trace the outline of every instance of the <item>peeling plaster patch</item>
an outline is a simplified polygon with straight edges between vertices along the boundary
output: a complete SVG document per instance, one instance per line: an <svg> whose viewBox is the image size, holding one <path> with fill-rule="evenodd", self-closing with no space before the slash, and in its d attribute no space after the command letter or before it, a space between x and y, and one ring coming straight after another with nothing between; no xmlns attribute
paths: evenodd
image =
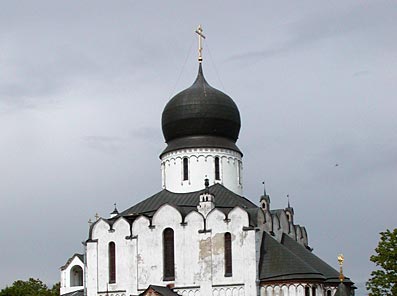
<svg viewBox="0 0 397 296"><path fill-rule="evenodd" d="M208 238L204 240L200 240L199 245L199 256L202 262L200 269L200 279L202 280L207 279L207 280L211 279L212 275L212 266L211 245L211 239L209 236Z"/></svg>
<svg viewBox="0 0 397 296"><path fill-rule="evenodd" d="M244 232L240 232L239 235L239 241L240 247L242 247L246 238L248 234L246 231L242 231Z"/></svg>
<svg viewBox="0 0 397 296"><path fill-rule="evenodd" d="M213 247L212 245L213 250L213 254L216 255L223 254L224 252L224 234L222 233L217 233L213 238Z"/></svg>
<svg viewBox="0 0 397 296"><path fill-rule="evenodd" d="M139 284L144 285L146 285L147 281L149 277L147 271L143 269L142 269L139 274L139 279L138 277Z"/></svg>
<svg viewBox="0 0 397 296"><path fill-rule="evenodd" d="M211 257L211 246L210 241L211 243L211 238L208 238L204 240L200 240L199 245L199 257L201 260L205 260L206 258Z"/></svg>

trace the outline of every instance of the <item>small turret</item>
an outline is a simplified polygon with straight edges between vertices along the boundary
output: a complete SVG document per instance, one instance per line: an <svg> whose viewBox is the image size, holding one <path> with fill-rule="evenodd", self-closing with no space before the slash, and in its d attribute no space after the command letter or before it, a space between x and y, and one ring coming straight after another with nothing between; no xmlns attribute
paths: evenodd
<svg viewBox="0 0 397 296"><path fill-rule="evenodd" d="M113 218L119 214L118 210L117 209L116 204L115 202L114 207L115 207L113 211L113 212L110 213L110 218Z"/></svg>
<svg viewBox="0 0 397 296"><path fill-rule="evenodd" d="M288 204L286 209L285 207L285 212L289 222L292 223L293 223L294 211L293 207L291 207L289 197L289 195L287 195L288 200Z"/></svg>
<svg viewBox="0 0 397 296"><path fill-rule="evenodd" d="M262 210L266 212L266 211L270 211L270 197L271 196L267 195L265 185L265 181L262 182L262 183L264 187L264 192L260 199L260 206Z"/></svg>
<svg viewBox="0 0 397 296"><path fill-rule="evenodd" d="M200 194L200 199L199 204L197 207L198 211L206 218L210 211L214 208L215 208L214 199L214 195L209 192L209 179L207 178L205 178L205 189L204 193Z"/></svg>

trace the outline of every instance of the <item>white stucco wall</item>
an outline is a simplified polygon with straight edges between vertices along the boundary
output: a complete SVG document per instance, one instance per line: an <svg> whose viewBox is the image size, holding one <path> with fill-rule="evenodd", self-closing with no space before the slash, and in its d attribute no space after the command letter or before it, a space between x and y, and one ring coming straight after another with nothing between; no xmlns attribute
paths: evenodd
<svg viewBox="0 0 397 296"><path fill-rule="evenodd" d="M207 176L211 184L219 183L237 194L242 195L243 190L242 179L242 159L241 154L232 150L213 148L195 148L193 149L182 149L164 154L161 159L162 180L163 188L173 192L183 193L196 191L204 188L204 180ZM189 166L189 180L183 180L183 158L187 158ZM220 180L215 180L215 157L219 157L220 161Z"/></svg>
<svg viewBox="0 0 397 296"><path fill-rule="evenodd" d="M128 295L137 295L147 288L150 284L164 286L168 284L173 284L182 295L222 295L230 292L239 295L256 295L256 259L255 230L243 228L249 226L248 215L245 210L237 207L230 212L228 216L216 209L212 210L207 216L206 231L204 231L204 216L196 211L192 211L187 215L182 224L182 216L177 209L169 205L164 205L157 210L151 221L143 216L138 217L131 225L123 218L119 218L114 224L112 229L104 220L98 221L92 229L92 240L87 242L87 295L91 296L109 293L116 293ZM163 232L168 227L174 229L175 263L175 281L163 281ZM231 277L225 277L224 256L224 236L225 232L230 232L232 237L232 264L233 272ZM108 243L113 241L116 245L116 283L109 285L108 262Z"/></svg>
<svg viewBox="0 0 397 296"><path fill-rule="evenodd" d="M327 291L330 290L332 295L334 295L337 289L333 286L329 286L321 284L300 283L296 283L282 284L271 284L260 287L260 296L305 296L305 288L308 287L309 289L309 296L313 296L313 287L315 290L315 296L325 296Z"/></svg>
<svg viewBox="0 0 397 296"><path fill-rule="evenodd" d="M122 293L133 288L134 275L131 271L136 265L133 254L134 249L132 240L126 239L130 234L130 224L123 218L119 218L111 228L105 220L100 220L94 227L92 233L92 243L87 243L87 296L96 295L96 293L118 292ZM109 283L109 243L114 241L116 252L116 283Z"/></svg>
<svg viewBox="0 0 397 296"><path fill-rule="evenodd" d="M76 256L74 256L67 266L61 270L60 291L61 294L63 294L83 289L84 285L84 262L83 262ZM71 286L72 281L71 276L73 276L71 271L72 271L75 266L79 266L82 269L83 273L83 282L79 285Z"/></svg>

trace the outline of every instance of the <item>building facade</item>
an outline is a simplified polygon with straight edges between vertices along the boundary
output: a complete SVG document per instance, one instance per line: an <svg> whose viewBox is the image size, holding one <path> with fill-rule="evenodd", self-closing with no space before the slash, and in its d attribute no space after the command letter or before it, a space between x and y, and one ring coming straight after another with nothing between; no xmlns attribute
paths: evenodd
<svg viewBox="0 0 397 296"><path fill-rule="evenodd" d="M224 296L296 296L335 296L340 281L338 272L311 252L305 227L295 223L293 207L272 210L269 196L265 193L256 204L243 196L243 154L236 144L241 126L239 110L233 100L227 95L209 85L204 76L200 59L198 75L193 85L174 96L165 107L162 116L162 128L167 146L160 156L163 190L119 213L116 209L109 218L99 218L90 226L88 238L85 243L85 254L75 254L61 269L61 295L116 296L147 295ZM350 294L352 283L347 277L344 282Z"/></svg>

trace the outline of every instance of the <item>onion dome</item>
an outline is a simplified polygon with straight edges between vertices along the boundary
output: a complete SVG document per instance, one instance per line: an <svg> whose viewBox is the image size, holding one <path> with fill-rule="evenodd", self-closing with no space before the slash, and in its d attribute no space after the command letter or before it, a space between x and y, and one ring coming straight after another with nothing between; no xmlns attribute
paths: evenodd
<svg viewBox="0 0 397 296"><path fill-rule="evenodd" d="M238 108L232 99L224 93L210 86L204 78L201 62L197 77L194 83L188 88L175 95L166 105L162 114L162 129L165 140L168 146L163 153L183 148L204 147L226 148L234 150L241 153L235 144L238 138L241 125L240 116Z"/></svg>

